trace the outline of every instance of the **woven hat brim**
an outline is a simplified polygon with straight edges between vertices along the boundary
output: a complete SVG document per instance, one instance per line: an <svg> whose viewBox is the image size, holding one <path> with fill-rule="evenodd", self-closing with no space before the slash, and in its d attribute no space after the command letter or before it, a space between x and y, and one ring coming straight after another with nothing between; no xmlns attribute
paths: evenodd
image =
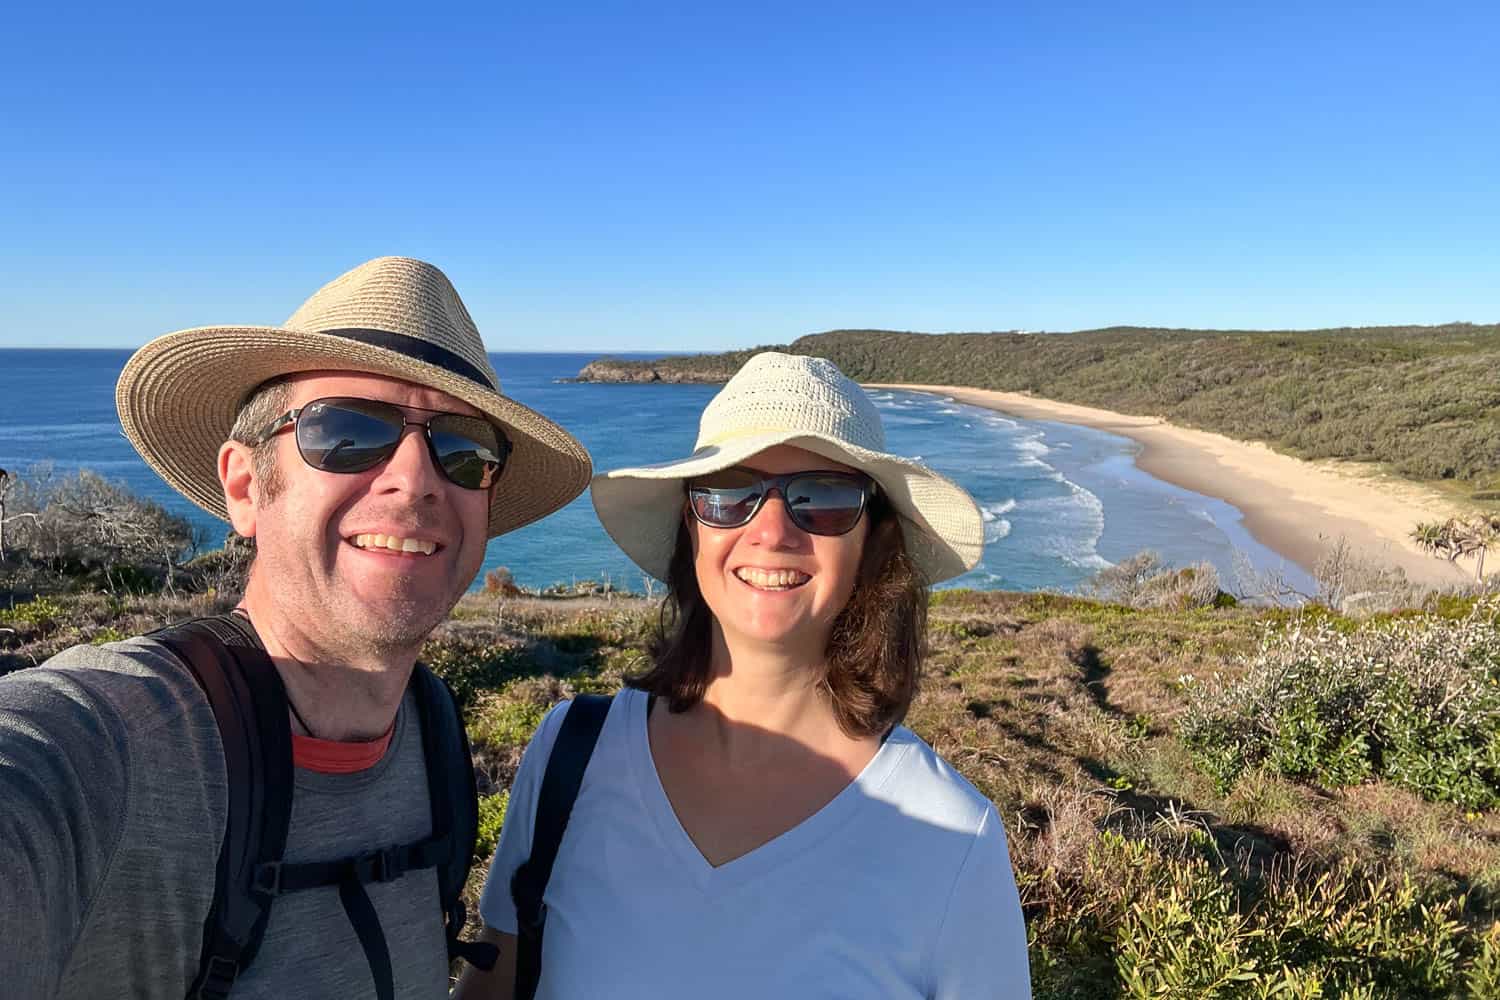
<svg viewBox="0 0 1500 1000"><path fill-rule="evenodd" d="M875 480L901 518L908 554L931 585L962 574L977 565L983 549L983 518L971 496L960 486L924 466L895 455L868 450L826 435L779 431L738 437L721 445L704 448L683 459L641 467L614 470L596 475L591 482L591 500L606 531L632 561L652 577L665 582L681 522L684 480L729 468L775 445L791 445L863 471Z"/></svg>
<svg viewBox="0 0 1500 1000"><path fill-rule="evenodd" d="M207 513L228 520L217 468L217 455L246 396L261 383L279 376L318 370L382 375L437 389L478 409L504 428L514 447L492 494L487 537L494 537L537 520L568 504L587 487L592 466L588 453L566 430L529 408L474 381L391 350L323 334L276 327L221 327L187 329L156 338L130 357L116 384L116 404L124 433L143 458L164 480Z"/></svg>

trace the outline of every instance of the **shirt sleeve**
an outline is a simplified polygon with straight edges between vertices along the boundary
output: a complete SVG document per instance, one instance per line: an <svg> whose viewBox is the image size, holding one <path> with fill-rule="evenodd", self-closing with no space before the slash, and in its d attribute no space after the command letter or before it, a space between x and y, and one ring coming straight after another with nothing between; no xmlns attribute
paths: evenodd
<svg viewBox="0 0 1500 1000"><path fill-rule="evenodd" d="M117 716L106 702L65 672L40 667L20 670L0 679L0 886L0 981L7 996L30 997L54 996L93 899L108 870L123 824L129 779L128 756Z"/></svg>
<svg viewBox="0 0 1500 1000"><path fill-rule="evenodd" d="M1002 823L992 806L985 813L968 854L958 874L934 950L934 1000L1027 1000L1031 997L1026 931Z"/></svg>
<svg viewBox="0 0 1500 1000"><path fill-rule="evenodd" d="M511 894L510 885L513 874L530 856L538 797L548 760L570 700L556 706L545 716L524 753L511 790L495 854L481 895L479 910L484 923L493 929L511 934L518 934L518 922Z"/></svg>

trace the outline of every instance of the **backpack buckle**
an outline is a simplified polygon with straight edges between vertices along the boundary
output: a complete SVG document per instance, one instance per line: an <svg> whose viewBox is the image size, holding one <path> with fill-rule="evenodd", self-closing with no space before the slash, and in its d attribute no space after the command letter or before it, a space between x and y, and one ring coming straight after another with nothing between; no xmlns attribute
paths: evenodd
<svg viewBox="0 0 1500 1000"><path fill-rule="evenodd" d="M211 955L201 971L199 987L192 995L193 1000L221 1000L228 997L239 972L239 965L234 961L219 955Z"/></svg>
<svg viewBox="0 0 1500 1000"><path fill-rule="evenodd" d="M405 869L400 860L397 849L393 847L386 847L357 858L353 865L356 876L361 883L376 882L384 883L393 881L404 874Z"/></svg>
<svg viewBox="0 0 1500 1000"><path fill-rule="evenodd" d="M282 862L274 861L260 864L256 867L251 880L251 891L258 894L274 897L281 895Z"/></svg>

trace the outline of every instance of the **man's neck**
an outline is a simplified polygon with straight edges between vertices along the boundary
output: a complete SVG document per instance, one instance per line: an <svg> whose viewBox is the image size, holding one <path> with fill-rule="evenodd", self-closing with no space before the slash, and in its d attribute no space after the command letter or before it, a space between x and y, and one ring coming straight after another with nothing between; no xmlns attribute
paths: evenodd
<svg viewBox="0 0 1500 1000"><path fill-rule="evenodd" d="M294 731L325 740L356 741L377 739L391 728L416 660L416 650L388 654L365 650L332 649L296 624L248 595L235 610L248 616L281 678L294 711Z"/></svg>

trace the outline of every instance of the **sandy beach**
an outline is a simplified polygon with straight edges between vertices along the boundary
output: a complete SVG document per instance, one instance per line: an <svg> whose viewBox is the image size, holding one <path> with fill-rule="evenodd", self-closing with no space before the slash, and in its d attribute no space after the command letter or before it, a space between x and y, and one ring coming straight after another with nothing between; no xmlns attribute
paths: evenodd
<svg viewBox="0 0 1500 1000"><path fill-rule="evenodd" d="M1443 519L1463 512L1448 500L1420 486L1355 463L1302 461L1276 452L1263 444L1238 441L1218 434L1175 426L1159 418L1129 415L1013 393L959 387L907 384L881 384L868 387L937 393L962 402L1029 419L1078 424L1126 436L1142 446L1135 462L1143 471L1169 483L1228 502L1243 513L1245 528L1264 545L1310 572L1322 552L1342 535L1359 555L1402 568L1411 580L1432 585L1459 583L1472 578L1472 565L1454 566L1419 550L1407 536L1417 522Z"/></svg>

